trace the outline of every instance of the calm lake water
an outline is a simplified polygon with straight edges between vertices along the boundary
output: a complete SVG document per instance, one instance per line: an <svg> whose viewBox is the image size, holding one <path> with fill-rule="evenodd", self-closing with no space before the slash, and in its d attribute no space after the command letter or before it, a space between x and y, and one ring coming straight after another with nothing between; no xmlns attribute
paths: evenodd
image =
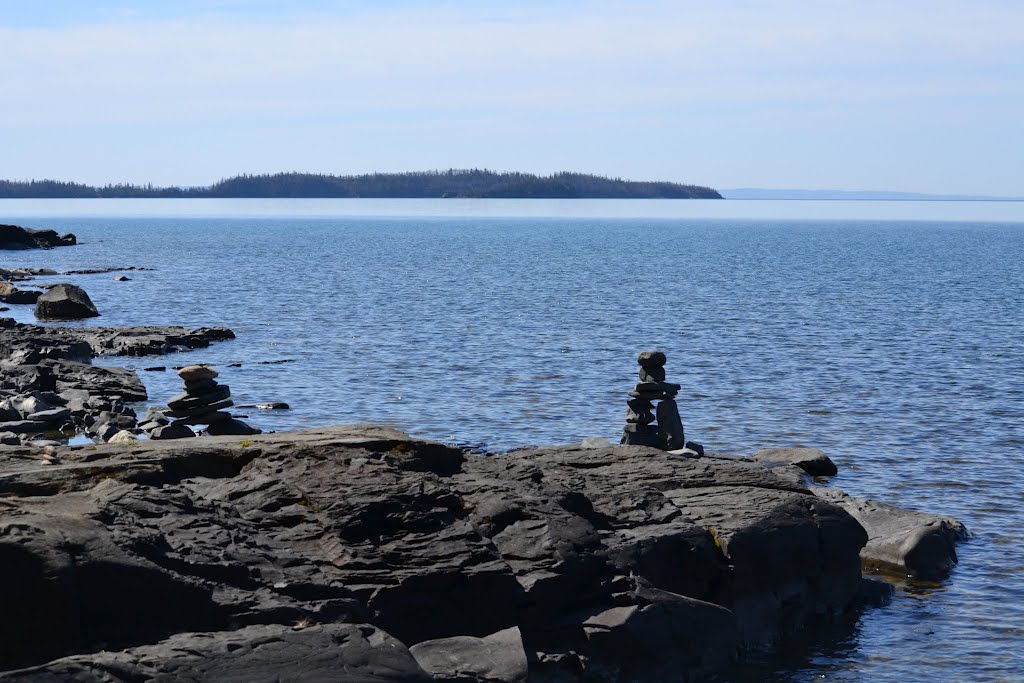
<svg viewBox="0 0 1024 683"><path fill-rule="evenodd" d="M228 325L239 339L175 357L109 360L138 368L155 405L181 390L174 372L141 371L148 366L208 362L219 366L237 402L286 401L292 411L250 412L250 421L268 431L362 421L385 422L422 437L501 450L524 444L573 442L594 435L618 440L639 349L660 348L667 352L669 380L684 385L678 401L688 436L713 450L748 454L762 447L800 444L824 448L841 469L833 483L851 493L961 518L975 536L960 547L960 567L941 585L904 585L889 606L874 608L731 676L736 680L809 681L1024 681L1024 204L1013 202L548 201L216 200L0 201L0 221L77 233L80 247L37 252L6 252L0 265L73 269L132 265L153 268L116 283L110 274L52 278L84 285L103 315L87 324ZM31 310L13 306L15 318L29 322Z"/></svg>

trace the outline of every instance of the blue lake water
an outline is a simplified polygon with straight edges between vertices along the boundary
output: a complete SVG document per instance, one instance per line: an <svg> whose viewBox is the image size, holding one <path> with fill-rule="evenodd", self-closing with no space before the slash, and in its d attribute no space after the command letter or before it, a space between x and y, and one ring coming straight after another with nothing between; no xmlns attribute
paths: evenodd
<svg viewBox="0 0 1024 683"><path fill-rule="evenodd" d="M116 283L110 274L49 278L84 285L103 315L85 324L228 325L239 338L180 356L104 361L138 368L155 405L181 390L175 373L141 371L150 365L217 364L237 403L284 400L293 410L249 413L251 422L268 431L363 421L385 422L422 437L501 450L522 444L574 442L593 435L618 440L639 349L660 348L668 354L668 379L683 385L679 402L688 437L713 450L748 454L759 448L800 444L823 448L841 468L833 483L851 493L960 518L975 536L960 548L961 563L949 580L934 586L906 585L888 606L868 609L857 620L800 643L735 677L781 681L1024 681L1024 221L1024 204L1012 202L540 202L331 200L293 201L135 200L0 201L0 222L74 231L82 243L76 248L4 253L0 265L68 269L132 265L153 268ZM15 306L9 314L30 322L31 310Z"/></svg>

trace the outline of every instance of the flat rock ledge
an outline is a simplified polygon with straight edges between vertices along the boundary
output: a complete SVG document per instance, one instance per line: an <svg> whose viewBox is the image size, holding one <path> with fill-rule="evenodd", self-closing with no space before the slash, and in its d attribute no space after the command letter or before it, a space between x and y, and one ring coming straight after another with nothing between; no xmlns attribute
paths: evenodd
<svg viewBox="0 0 1024 683"><path fill-rule="evenodd" d="M720 671L746 651L853 608L862 584L859 554L869 535L846 509L752 462L681 457L643 446L523 448L500 456L468 456L456 448L414 439L388 428L361 425L279 434L64 447L55 454L24 446L0 446L0 562L5 578L0 625L0 680L187 680L506 681L696 681Z"/></svg>
<svg viewBox="0 0 1024 683"><path fill-rule="evenodd" d="M947 577L957 562L956 544L968 538L969 532L962 523L952 517L898 508L873 500L851 496L838 489L813 487L812 491L820 497L838 505L851 514L865 528L869 540L861 552L862 563L866 567L877 571L925 580L937 580Z"/></svg>
<svg viewBox="0 0 1024 683"><path fill-rule="evenodd" d="M0 360L12 364L34 363L44 358L55 358L86 362L97 356L135 356L158 355L206 347L212 342L236 338L234 333L226 327L205 327L191 330L180 326L92 327L66 327L42 326L18 323L9 318L0 318Z"/></svg>
<svg viewBox="0 0 1024 683"><path fill-rule="evenodd" d="M75 235L69 233L61 236L54 230L40 230L5 224L0 224L0 250L17 250L41 248L45 249L54 247L75 245L77 241Z"/></svg>

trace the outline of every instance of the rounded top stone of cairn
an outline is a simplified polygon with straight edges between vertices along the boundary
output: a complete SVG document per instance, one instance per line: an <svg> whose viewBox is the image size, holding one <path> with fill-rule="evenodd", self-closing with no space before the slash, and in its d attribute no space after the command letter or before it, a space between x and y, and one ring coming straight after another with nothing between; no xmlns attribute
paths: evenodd
<svg viewBox="0 0 1024 683"><path fill-rule="evenodd" d="M658 368L664 366L667 361L666 355L661 351L654 350L652 351L643 351L638 354L637 360L638 364L645 368Z"/></svg>
<svg viewBox="0 0 1024 683"><path fill-rule="evenodd" d="M182 380L187 381L194 381L206 379L212 379L217 377L219 373L211 367L203 365L191 365L181 368L177 373Z"/></svg>

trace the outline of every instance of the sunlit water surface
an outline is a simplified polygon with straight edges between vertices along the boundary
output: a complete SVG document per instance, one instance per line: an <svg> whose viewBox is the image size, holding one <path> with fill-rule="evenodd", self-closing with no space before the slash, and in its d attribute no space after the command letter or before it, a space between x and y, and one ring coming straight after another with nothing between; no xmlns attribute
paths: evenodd
<svg viewBox="0 0 1024 683"><path fill-rule="evenodd" d="M76 248L4 253L0 265L73 269L132 265L155 269L130 273L131 282L114 282L112 274L46 278L84 285L103 315L86 325L227 325L239 338L175 357L102 360L138 368L155 405L181 391L175 373L142 369L204 361L219 366L237 404L285 400L292 410L247 413L265 431L364 421L384 422L422 437L500 450L523 444L573 442L592 435L617 440L640 349L659 348L667 352L669 380L683 384L680 403L688 437L719 451L749 453L761 447L801 444L824 448L841 468L834 484L854 494L959 517L973 533L951 578L939 585L902 587L894 600L729 675L737 680L808 681L1024 681L1024 208L1019 204L860 202L467 203L363 202L0 202L0 221L74 231L82 243ZM8 314L30 322L31 309L15 306Z"/></svg>

